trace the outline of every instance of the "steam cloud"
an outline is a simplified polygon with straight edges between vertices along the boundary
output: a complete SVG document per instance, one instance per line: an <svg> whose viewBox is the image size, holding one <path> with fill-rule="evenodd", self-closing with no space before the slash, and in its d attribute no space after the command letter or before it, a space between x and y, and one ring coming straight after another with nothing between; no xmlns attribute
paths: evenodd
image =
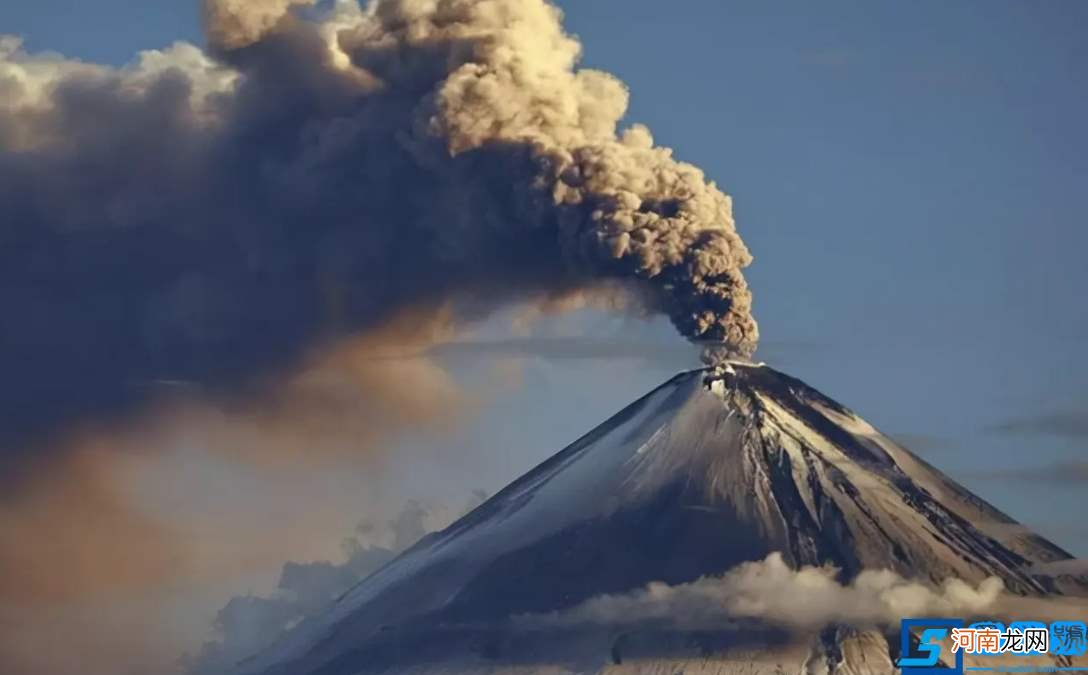
<svg viewBox="0 0 1088 675"><path fill-rule="evenodd" d="M836 569L805 567L798 570L791 569L777 552L762 561L746 563L717 578L705 577L690 583L673 586L654 582L645 588L628 594L599 596L563 612L523 618L527 622L539 625L569 625L582 623L616 625L655 620L674 621L679 617L692 626L714 625L733 619L758 619L795 628L820 628L832 623L844 623L857 626L884 626L896 624L903 616L968 615L991 608L1001 595L1004 587L1000 579L992 576L974 587L960 579L948 579L937 589L905 579L888 570L865 570L847 585L835 580Z"/></svg>
<svg viewBox="0 0 1088 675"><path fill-rule="evenodd" d="M459 318L473 318L502 303L590 292L603 280L625 281L649 308L666 312L683 335L749 354L758 336L742 271L752 258L734 229L730 200L694 166L676 160L639 124L617 132L629 99L624 85L606 72L577 68L580 45L562 31L560 11L541 0L377 0L364 9L351 0L296 15L293 0L211 0L205 4L208 49L180 43L118 69L25 52L15 37L0 41L0 307L6 328L0 339L0 444L19 448L74 419L128 409L147 398L139 383L155 378L190 379L230 392L291 365L304 351L339 335L367 332L402 311L456 306Z"/></svg>
<svg viewBox="0 0 1088 675"><path fill-rule="evenodd" d="M306 563L289 562L284 565L277 592L269 597L248 595L233 598L218 612L215 624L218 639L205 644L197 655L185 658L188 675L218 675L231 671L237 663L267 647L304 619L318 614L359 581L377 570L427 534L448 525L451 520L442 508L416 501L409 501L394 518L381 527L366 519L359 523L355 535L343 540L345 562L338 564L325 561ZM486 493L476 490L458 518L485 501Z"/></svg>

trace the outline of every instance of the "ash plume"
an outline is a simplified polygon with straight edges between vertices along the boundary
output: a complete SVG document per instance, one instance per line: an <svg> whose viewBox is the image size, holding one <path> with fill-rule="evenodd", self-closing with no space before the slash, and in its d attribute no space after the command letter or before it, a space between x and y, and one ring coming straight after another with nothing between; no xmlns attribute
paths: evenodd
<svg viewBox="0 0 1088 675"><path fill-rule="evenodd" d="M752 259L734 228L730 200L697 167L678 161L639 124L618 131L629 97L623 84L608 73L577 67L580 44L562 31L560 11L542 0L378 0L364 8L349 0L297 14L293 0L211 0L204 5L208 47L178 43L118 69L25 51L14 37L0 41L0 306L6 327L0 343L0 443L18 449L75 420L131 410L148 396L135 382L159 379L194 381L229 394L291 366L302 352L337 336L370 331L407 308L455 305L462 319L478 317L501 304L593 291L601 281L623 280L648 308L667 313L683 335L748 354L758 339L742 270Z"/></svg>
<svg viewBox="0 0 1088 675"><path fill-rule="evenodd" d="M19 588L24 568L84 567L60 586L66 603L121 575L111 561L153 538L163 540L161 556L150 556L130 578L153 579L174 574L187 544L134 514L117 486L118 457L159 452L152 443L127 442L145 425L170 429L191 418L211 426L224 445L275 434L293 440L352 417L352 448L451 408L443 373L424 368L405 383L404 368L369 361L355 352L419 351L458 335L459 327L509 303L554 307L574 298L613 298L617 287L648 310L668 314L683 335L748 353L758 337L742 270L752 259L734 228L729 199L695 167L676 160L641 126L618 129L627 107L627 89L610 74L578 67L580 45L562 31L560 11L542 0L378 0L367 5L279 0L210 0L203 5L207 45L180 43L145 52L122 68L83 62L52 53L28 53L18 38L0 36L0 442L0 522L36 523L57 541L0 538L0 569L14 570L0 587L0 602L44 603L56 574ZM86 535L85 523L121 523L102 542ZM86 437L109 449L86 460ZM244 447L275 457L279 442ZM68 509L82 517L66 524Z"/></svg>

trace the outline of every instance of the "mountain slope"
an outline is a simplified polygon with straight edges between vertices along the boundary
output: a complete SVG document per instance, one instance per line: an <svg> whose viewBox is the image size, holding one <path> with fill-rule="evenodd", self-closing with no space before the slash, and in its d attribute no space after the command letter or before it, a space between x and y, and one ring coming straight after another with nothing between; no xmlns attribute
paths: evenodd
<svg viewBox="0 0 1088 675"><path fill-rule="evenodd" d="M472 672L490 672L479 663L502 664L505 672L597 672L601 654L591 630L518 635L506 628L511 617L560 611L602 594L622 593L656 581L679 585L779 551L791 566L833 564L847 580L864 569L887 569L932 583L954 577L974 582L997 575L1012 592L1035 594L1079 589L1077 580L1032 576L1029 566L1070 558L1066 552L1032 533L887 438L845 408L797 380L765 366L733 363L711 371L691 371L674 377L521 478L446 530L428 537L345 595L326 615L306 623L275 648L244 665L242 672L290 675L405 672L451 662L453 653L476 655ZM668 653L663 669L685 650L715 651L715 638L655 629L651 640L634 641ZM789 652L777 632L770 627L743 637L753 654ZM836 641L834 652L873 640L860 634ZM881 637L882 648L864 657L888 665L888 650ZM546 665L562 642L568 662ZM514 656L536 663L532 670L512 669ZM798 652L793 660L811 665L812 654ZM731 650L744 649L733 634Z"/></svg>

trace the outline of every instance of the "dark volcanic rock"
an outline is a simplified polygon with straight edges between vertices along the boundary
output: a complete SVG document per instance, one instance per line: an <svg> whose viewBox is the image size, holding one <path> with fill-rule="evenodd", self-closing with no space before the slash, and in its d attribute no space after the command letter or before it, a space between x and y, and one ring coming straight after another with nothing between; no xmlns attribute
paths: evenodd
<svg viewBox="0 0 1088 675"><path fill-rule="evenodd" d="M1069 559L1067 552L1033 534L874 429L849 410L797 380L760 364L730 363L716 369L686 372L671 379L521 478L446 530L428 537L345 595L328 614L305 623L273 649L243 665L241 672L274 675L353 675L357 673L460 672L668 672L669 660L686 663L687 672L773 672L787 662L814 672L877 672L891 668L888 645L879 633L832 629L797 647L786 647L772 627L740 628L708 635L659 626L619 633L607 629L518 633L511 617L559 611L601 594L623 593L655 581L678 585L780 552L791 566L832 564L846 581L864 569L886 569L929 583L955 577L974 583L995 575L1014 593L1040 594L1082 590L1082 580L1035 577L1030 566Z"/></svg>

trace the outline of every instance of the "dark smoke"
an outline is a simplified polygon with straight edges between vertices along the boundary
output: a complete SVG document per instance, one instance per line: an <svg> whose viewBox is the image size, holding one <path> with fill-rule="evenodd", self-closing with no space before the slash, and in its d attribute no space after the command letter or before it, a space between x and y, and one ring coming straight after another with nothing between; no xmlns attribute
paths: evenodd
<svg viewBox="0 0 1088 675"><path fill-rule="evenodd" d="M458 318L474 318L501 304L593 290L600 280L628 280L649 307L667 313L684 336L726 344L731 353L750 354L758 336L742 271L751 258L733 227L730 200L695 167L675 160L639 125L616 134L628 100L624 85L607 73L576 68L580 46L561 30L559 11L542 0L380 0L363 9L349 0L297 17L289 0L214 0L206 3L207 49L180 44L118 69L25 53L13 37L0 40L0 367L0 441L12 472L49 434L79 421L128 411L147 400L149 380L195 381L211 393L244 394L293 365L303 352L341 335L370 331L403 311L453 307Z"/></svg>

